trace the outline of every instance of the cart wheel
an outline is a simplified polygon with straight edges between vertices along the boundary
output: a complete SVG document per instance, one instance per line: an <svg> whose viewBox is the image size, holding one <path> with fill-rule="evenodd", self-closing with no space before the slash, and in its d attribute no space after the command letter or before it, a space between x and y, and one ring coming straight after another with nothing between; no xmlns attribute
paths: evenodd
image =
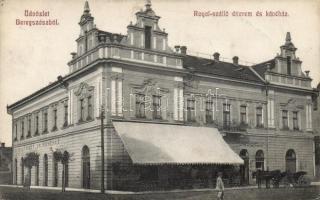
<svg viewBox="0 0 320 200"><path fill-rule="evenodd" d="M298 185L301 186L309 186L311 182L311 180L307 177L303 175L304 176L300 176L298 180Z"/></svg>

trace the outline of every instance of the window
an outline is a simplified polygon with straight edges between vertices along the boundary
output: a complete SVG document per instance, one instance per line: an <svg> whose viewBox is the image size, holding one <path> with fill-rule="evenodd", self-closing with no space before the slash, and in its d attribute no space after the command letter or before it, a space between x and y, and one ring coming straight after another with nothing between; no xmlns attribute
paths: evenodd
<svg viewBox="0 0 320 200"><path fill-rule="evenodd" d="M24 175L24 170L25 166L24 163L24 159L22 156L20 165L21 167L21 177L20 175L21 181L21 185L25 184L24 183L25 176Z"/></svg>
<svg viewBox="0 0 320 200"><path fill-rule="evenodd" d="M82 149L82 187L88 189L90 188L90 152L88 146L84 146Z"/></svg>
<svg viewBox="0 0 320 200"><path fill-rule="evenodd" d="M43 160L44 164L43 162L44 166L44 186L48 186L48 157L46 153L44 156L44 162Z"/></svg>
<svg viewBox="0 0 320 200"><path fill-rule="evenodd" d="M27 137L31 137L31 116L28 116L28 130Z"/></svg>
<svg viewBox="0 0 320 200"><path fill-rule="evenodd" d="M17 167L18 163L17 159L15 159L14 164L14 185L15 183L17 186L18 182L17 184L18 176L18 165Z"/></svg>
<svg viewBox="0 0 320 200"><path fill-rule="evenodd" d="M55 157L54 155L53 157L53 187L57 187L58 185L58 179L59 175L58 166L58 161Z"/></svg>
<svg viewBox="0 0 320 200"><path fill-rule="evenodd" d="M52 131L58 130L57 129L57 108L54 108L53 113L53 126Z"/></svg>
<svg viewBox="0 0 320 200"><path fill-rule="evenodd" d="M246 111L247 109L246 105L241 105L240 108L240 124L246 124L247 122L247 115Z"/></svg>
<svg viewBox="0 0 320 200"><path fill-rule="evenodd" d="M262 107L257 107L256 110L256 127L259 127L257 128L262 127L263 127L262 116Z"/></svg>
<svg viewBox="0 0 320 200"><path fill-rule="evenodd" d="M24 137L24 121L21 121L21 134L20 139L23 139Z"/></svg>
<svg viewBox="0 0 320 200"><path fill-rule="evenodd" d="M43 125L44 125L43 129L43 133L47 133L48 131L48 115L47 111L44 111L43 116Z"/></svg>
<svg viewBox="0 0 320 200"><path fill-rule="evenodd" d="M38 113L35 117L35 135L38 135L39 133L39 118Z"/></svg>
<svg viewBox="0 0 320 200"><path fill-rule="evenodd" d="M145 47L146 49L150 49L151 47L151 27L149 26L145 26Z"/></svg>
<svg viewBox="0 0 320 200"><path fill-rule="evenodd" d="M14 139L16 142L17 140L18 130L17 123L15 123L15 127L14 134L15 132Z"/></svg>
<svg viewBox="0 0 320 200"><path fill-rule="evenodd" d="M287 74L290 75L291 75L291 57L289 56L287 56Z"/></svg>
<svg viewBox="0 0 320 200"><path fill-rule="evenodd" d="M161 96L157 95L153 95L153 118L156 119L161 119Z"/></svg>
<svg viewBox="0 0 320 200"><path fill-rule="evenodd" d="M226 128L230 128L231 121L230 120L230 104L223 104L223 127Z"/></svg>
<svg viewBox="0 0 320 200"><path fill-rule="evenodd" d="M79 122L82 122L84 119L84 99L80 99L80 115Z"/></svg>
<svg viewBox="0 0 320 200"><path fill-rule="evenodd" d="M92 100L92 96L88 96L87 101L88 99L88 105L87 103L88 108L87 113L88 111L87 116L87 120L91 120L93 116L92 117L93 113L92 110L93 112Z"/></svg>
<svg viewBox="0 0 320 200"><path fill-rule="evenodd" d="M139 118L145 118L145 95L143 94L136 94L136 117Z"/></svg>
<svg viewBox="0 0 320 200"><path fill-rule="evenodd" d="M205 105L206 107L206 111L205 109L206 113L205 117L206 119L206 123L212 123L213 121L213 101L210 99L206 101L206 105Z"/></svg>
<svg viewBox="0 0 320 200"><path fill-rule="evenodd" d="M295 173L296 171L296 155L294 150L293 149L289 149L286 153L285 159L286 161L286 171L288 172Z"/></svg>
<svg viewBox="0 0 320 200"><path fill-rule="evenodd" d="M256 160L256 167L257 171L259 169L263 171L264 169L264 154L262 150L258 150L256 153L256 158L255 156Z"/></svg>
<svg viewBox="0 0 320 200"><path fill-rule="evenodd" d="M69 126L68 125L68 104L65 104L64 107L64 122L63 127Z"/></svg>
<svg viewBox="0 0 320 200"><path fill-rule="evenodd" d="M187 121L191 122L194 121L195 121L195 99L191 98L192 99L188 99L187 102Z"/></svg>
<svg viewBox="0 0 320 200"><path fill-rule="evenodd" d="M289 129L288 124L288 111L286 110L282 110L282 128L285 129Z"/></svg>
<svg viewBox="0 0 320 200"><path fill-rule="evenodd" d="M295 130L299 130L298 117L298 113L299 112L295 111L293 113L293 129Z"/></svg>

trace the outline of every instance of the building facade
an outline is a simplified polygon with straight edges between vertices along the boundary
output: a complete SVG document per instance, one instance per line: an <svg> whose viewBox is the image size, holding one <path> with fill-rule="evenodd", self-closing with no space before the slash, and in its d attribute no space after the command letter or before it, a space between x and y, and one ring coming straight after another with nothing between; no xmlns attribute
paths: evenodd
<svg viewBox="0 0 320 200"><path fill-rule="evenodd" d="M0 143L1 144L0 149L0 174L1 178L0 180L0 184L12 184L12 149L11 147L7 147L6 148L5 143Z"/></svg>
<svg viewBox="0 0 320 200"><path fill-rule="evenodd" d="M275 58L252 66L240 65L238 57L234 57L231 63L219 60L219 53L215 53L211 59L189 55L186 46L176 46L172 48L168 46L168 33L159 27L159 18L151 8L151 3L147 3L145 9L136 13L136 22L128 25L126 35L116 34L100 30L96 27L87 2L80 20L80 35L77 41L77 52L72 53L72 59L68 64L70 73L38 91L7 107L8 113L12 115L13 167L13 184L23 184L27 173L24 161L27 153L34 152L39 156L36 164L31 170L31 184L55 187L62 186L62 167L65 171L64 179L67 187L99 189L101 184L101 169L105 172L104 178L107 189L135 190L128 185L137 185L146 189L174 188L192 185L211 187L217 170L229 170L229 185L250 184L256 183L251 174L257 170L306 171L311 178L315 175L314 139L312 124L312 100L315 93L311 86L311 78L301 70L301 62L295 54L296 50L289 33ZM139 132L156 133L156 129L178 131L178 127L193 132L192 137L201 139L203 130L219 130L220 134L231 149L242 158L243 165L226 165L229 161L215 165L220 162L209 160L175 162L173 157L137 164L146 158L158 157L170 148L149 144L137 141ZM129 138L121 130L126 127L135 127L137 138ZM71 156L63 166L56 157L54 152L62 152ZM105 134L104 143L104 166L101 165L101 126ZM160 153L153 155L146 155L146 148L154 150L156 146ZM200 144L192 144L198 149ZM100 116L104 117L102 126ZM133 157L140 154L140 158ZM224 152L215 152L211 155ZM179 141L184 141L182 136Z"/></svg>

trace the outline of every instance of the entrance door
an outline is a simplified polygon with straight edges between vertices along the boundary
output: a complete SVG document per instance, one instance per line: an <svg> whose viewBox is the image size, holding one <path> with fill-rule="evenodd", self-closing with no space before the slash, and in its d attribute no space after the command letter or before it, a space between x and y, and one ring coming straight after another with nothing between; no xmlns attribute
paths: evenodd
<svg viewBox="0 0 320 200"><path fill-rule="evenodd" d="M240 151L240 156L244 161L244 165L241 165L240 168L240 183L241 185L245 185L249 184L249 155L247 150L245 149L244 149Z"/></svg>
<svg viewBox="0 0 320 200"><path fill-rule="evenodd" d="M82 150L82 181L83 179L82 184L83 188L89 189L90 187L90 159L89 148L86 146L84 146Z"/></svg>

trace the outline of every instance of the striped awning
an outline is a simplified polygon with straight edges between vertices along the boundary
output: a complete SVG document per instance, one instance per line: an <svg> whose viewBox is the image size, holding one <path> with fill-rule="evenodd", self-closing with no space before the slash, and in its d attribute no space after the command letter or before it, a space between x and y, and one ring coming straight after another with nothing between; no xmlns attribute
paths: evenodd
<svg viewBox="0 0 320 200"><path fill-rule="evenodd" d="M197 127L178 125L173 125L149 123L121 122L113 122L115 129L123 142L126 149L134 164L152 165L167 164L243 164L243 160L230 148L216 128L202 127Z"/></svg>

